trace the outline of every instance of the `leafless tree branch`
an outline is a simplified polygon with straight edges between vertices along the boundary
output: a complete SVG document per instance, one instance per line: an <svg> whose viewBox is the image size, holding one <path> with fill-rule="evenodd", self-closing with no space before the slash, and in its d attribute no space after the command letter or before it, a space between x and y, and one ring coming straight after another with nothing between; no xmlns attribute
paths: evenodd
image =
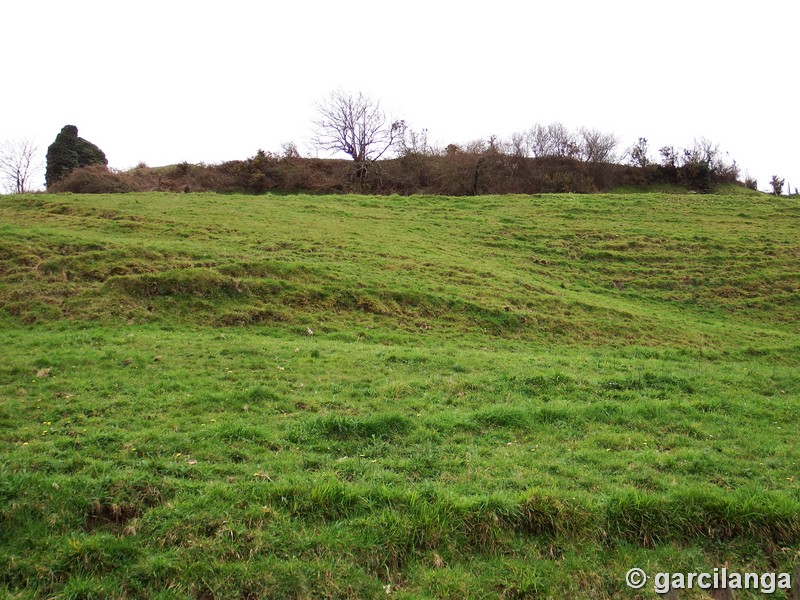
<svg viewBox="0 0 800 600"><path fill-rule="evenodd" d="M328 98L316 104L317 118L313 121L314 127L313 143L317 148L332 152L343 152L359 163L374 162L383 156L396 142L403 132L404 123L400 121L390 122L381 108L379 102L370 98L362 93L352 94L336 89Z"/></svg>
<svg viewBox="0 0 800 600"><path fill-rule="evenodd" d="M35 158L38 148L32 141L25 139L7 140L0 147L0 176L4 180L6 188L9 192L19 194L30 191L30 179L42 170L42 166L36 162Z"/></svg>

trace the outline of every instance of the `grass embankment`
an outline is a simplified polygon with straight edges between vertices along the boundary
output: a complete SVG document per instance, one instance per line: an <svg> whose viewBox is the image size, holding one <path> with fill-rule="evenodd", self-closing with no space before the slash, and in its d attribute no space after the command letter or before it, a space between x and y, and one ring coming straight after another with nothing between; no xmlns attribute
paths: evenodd
<svg viewBox="0 0 800 600"><path fill-rule="evenodd" d="M615 597L637 595L624 586L624 573L634 565L649 571L700 571L727 563L732 570L789 571L797 561L800 526L799 482L800 248L796 235L800 206L789 200L733 192L708 196L663 194L468 198L258 197L204 195L38 196L0 198L0 302L2 306L0 385L0 592L19 598L166 597L208 598L392 596L403 597Z"/></svg>

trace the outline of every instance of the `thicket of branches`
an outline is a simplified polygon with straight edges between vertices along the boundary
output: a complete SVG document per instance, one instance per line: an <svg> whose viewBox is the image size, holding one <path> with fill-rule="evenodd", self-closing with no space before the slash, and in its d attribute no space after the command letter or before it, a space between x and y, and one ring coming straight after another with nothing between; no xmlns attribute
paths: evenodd
<svg viewBox="0 0 800 600"><path fill-rule="evenodd" d="M462 196L481 194L590 193L622 187L644 187L662 183L680 186L700 192L708 192L719 183L737 183L738 168L735 163L727 163L715 147L702 140L684 149L670 149L657 157L642 151L641 145L622 151L610 142L588 150L577 136L574 147L563 143L554 145L555 150L540 150L548 146L529 147L515 135L505 141L494 137L439 148L429 144L427 132L405 129L399 137L392 157L370 163L367 170L362 162L350 159L301 157L292 143L279 152L258 151L250 158L213 165L182 164L152 169L144 165L125 172L112 171L101 165L76 169L51 187L51 191L70 191L78 193L140 191L209 191L259 193L275 192L410 194L419 193ZM600 160L600 155L613 153L616 161Z"/></svg>
<svg viewBox="0 0 800 600"><path fill-rule="evenodd" d="M224 192L312 192L424 193L454 195L560 192L586 193L609 190L619 186L643 187L658 183L673 184L701 192L710 192L717 183L738 183L739 167L713 143L702 138L685 147L664 146L652 152L645 137L623 150L616 135L585 127L573 131L562 123L536 124L505 139L495 136L442 147L430 142L427 129L413 130L404 120L389 118L377 102L360 93L354 95L338 90L316 105L313 143L318 150L331 153L331 158L302 158L294 144L285 144L281 152L273 153L260 150L250 158L213 165L180 164L151 170L144 165L123 173L109 170L102 165L77 168L47 186L53 191L93 192L138 190L212 190ZM748 179L745 184L755 189L756 182ZM336 153L349 159L335 158Z"/></svg>

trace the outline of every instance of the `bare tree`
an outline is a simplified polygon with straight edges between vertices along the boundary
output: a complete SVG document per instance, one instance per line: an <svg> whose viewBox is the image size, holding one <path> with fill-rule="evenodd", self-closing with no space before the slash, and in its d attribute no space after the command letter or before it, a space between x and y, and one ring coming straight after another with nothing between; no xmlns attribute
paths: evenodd
<svg viewBox="0 0 800 600"><path fill-rule="evenodd" d="M514 132L511 136L510 140L505 144L506 152L508 154L515 157L522 158L528 157L529 151L526 141L526 135L519 132Z"/></svg>
<svg viewBox="0 0 800 600"><path fill-rule="evenodd" d="M581 128L578 133L581 158L587 162L598 163L605 163L614 162L616 158L614 152L618 144L618 139L612 134L603 133L595 129Z"/></svg>
<svg viewBox="0 0 800 600"><path fill-rule="evenodd" d="M664 146L659 149L659 153L661 156L661 163L664 168L675 169L680 166L680 158L676 149L672 146Z"/></svg>
<svg viewBox="0 0 800 600"><path fill-rule="evenodd" d="M7 140L0 147L0 175L4 179L8 192L20 194L30 191L30 179L42 170L42 166L34 160L38 149L34 143L26 139Z"/></svg>
<svg viewBox="0 0 800 600"><path fill-rule="evenodd" d="M299 158L300 154L298 149L295 143L291 141L281 143L281 156L284 158Z"/></svg>
<svg viewBox="0 0 800 600"><path fill-rule="evenodd" d="M361 93L353 94L337 89L328 98L316 104L318 118L314 120L314 133L313 142L319 149L335 152L343 152L362 165L378 160L392 147L404 129L403 121L389 121L378 102Z"/></svg>
<svg viewBox="0 0 800 600"><path fill-rule="evenodd" d="M428 129L424 128L418 131L406 126L405 122L399 121L401 125L396 137L398 151L401 156L430 156L436 154L436 149L429 143L428 136Z"/></svg>
<svg viewBox="0 0 800 600"><path fill-rule="evenodd" d="M559 122L555 122L550 124L547 128L547 133L551 142L552 152L553 156L575 158L580 155L580 149L576 137L566 126Z"/></svg>
<svg viewBox="0 0 800 600"><path fill-rule="evenodd" d="M711 170L719 160L720 153L719 146L704 138L699 140L694 140L693 145L682 150L684 155L683 160L684 164L704 164Z"/></svg>
<svg viewBox="0 0 800 600"><path fill-rule="evenodd" d="M553 153L552 146L547 127L540 124L536 124L525 133L525 139L527 148L530 155L534 157L539 157L548 156Z"/></svg>
<svg viewBox="0 0 800 600"><path fill-rule="evenodd" d="M643 137L639 137L637 142L626 151L626 155L629 159L629 165L636 166L643 168L647 167L650 164L648 144L648 139Z"/></svg>

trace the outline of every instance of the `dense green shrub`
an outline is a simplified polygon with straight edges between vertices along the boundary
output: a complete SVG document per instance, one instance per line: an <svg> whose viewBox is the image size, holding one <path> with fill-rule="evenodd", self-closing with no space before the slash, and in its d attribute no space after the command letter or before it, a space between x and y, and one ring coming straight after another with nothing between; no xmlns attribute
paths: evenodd
<svg viewBox="0 0 800 600"><path fill-rule="evenodd" d="M46 184L48 188L60 179L64 177L76 168L86 166L98 164L107 165L108 161L102 150L92 143L78 136L78 128L73 125L65 125L54 141L48 148L46 159L47 163L46 170Z"/></svg>

